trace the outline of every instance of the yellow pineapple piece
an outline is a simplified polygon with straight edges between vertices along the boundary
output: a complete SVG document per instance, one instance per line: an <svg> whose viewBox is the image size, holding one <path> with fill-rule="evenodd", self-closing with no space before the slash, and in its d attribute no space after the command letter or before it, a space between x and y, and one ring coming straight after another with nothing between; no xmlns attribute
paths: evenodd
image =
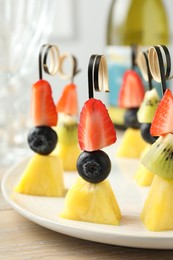
<svg viewBox="0 0 173 260"><path fill-rule="evenodd" d="M154 176L154 174L149 171L144 165L140 163L135 175L134 178L139 186L150 186L153 180ZM147 152L150 148L151 146L152 145L148 144L147 145L143 152L142 151L141 160L142 158Z"/></svg>
<svg viewBox="0 0 173 260"><path fill-rule="evenodd" d="M68 145L60 143L59 143L55 149L53 153L54 155L58 155L61 159L63 162L63 169L66 171L75 171L76 169L76 162L81 151L78 145L78 143L73 145Z"/></svg>
<svg viewBox="0 0 173 260"><path fill-rule="evenodd" d="M56 156L51 155L47 156L39 155L40 154L35 154L31 159L28 164L18 184L15 188L15 191L21 193L30 195L49 196L55 196L60 197L65 195L64 181L63 178L62 161Z"/></svg>
<svg viewBox="0 0 173 260"><path fill-rule="evenodd" d="M139 186L150 186L153 180L154 176L155 175L148 170L141 164L140 164L134 177L136 181Z"/></svg>
<svg viewBox="0 0 173 260"><path fill-rule="evenodd" d="M117 107L110 106L108 110L110 118L111 118L112 122L116 125L118 125L124 127L125 123L124 122L124 118L126 110L126 109L121 108Z"/></svg>
<svg viewBox="0 0 173 260"><path fill-rule="evenodd" d="M159 175L155 175L152 183L150 189L149 193L146 200L140 217L142 221L146 228L152 231L157 231L172 230L173 228L173 180L169 180L158 176Z"/></svg>
<svg viewBox="0 0 173 260"><path fill-rule="evenodd" d="M147 144L143 139L141 135L140 129L136 129L128 128L127 131L126 129L122 138L122 141L119 147L118 148L117 153L116 155L120 157L133 158L140 158L141 155L143 151Z"/></svg>
<svg viewBox="0 0 173 260"><path fill-rule="evenodd" d="M60 217L75 220L104 224L119 225L121 217L121 213L117 202L114 194L108 180L104 180L104 181L96 184L92 184L84 180L79 176L76 181L72 187L68 190L65 200L65 205Z"/></svg>

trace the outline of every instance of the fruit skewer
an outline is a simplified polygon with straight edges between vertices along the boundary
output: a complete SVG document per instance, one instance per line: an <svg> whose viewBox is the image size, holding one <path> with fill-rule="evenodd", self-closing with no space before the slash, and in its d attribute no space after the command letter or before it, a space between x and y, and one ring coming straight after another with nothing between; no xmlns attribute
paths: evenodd
<svg viewBox="0 0 173 260"><path fill-rule="evenodd" d="M78 176L76 181L67 193L65 200L64 208L61 214L61 217L74 220L105 224L119 225L121 217L121 212L116 199L109 182L106 178L109 174L111 170L111 162L107 154L103 151L101 149L112 144L116 141L116 132L105 105L99 100L94 98L94 90L101 91L102 86L106 87L104 91L108 91L107 65L104 56L98 55L92 55L89 62L88 71L88 76L89 98L84 104L80 116L78 130L78 139L80 147L83 151L78 158L77 163Z"/></svg>
<svg viewBox="0 0 173 260"><path fill-rule="evenodd" d="M171 69L169 51L165 52L166 60L166 73L165 70L162 55L162 53L159 46L153 46L149 51L149 59L151 67L151 72L153 72L154 78L160 80L162 84L163 90L163 96L158 106L153 120L151 125L150 132L152 136L159 136L156 142L154 142L149 150L141 160L144 166L154 174L154 178L152 183L143 208L140 216L143 223L146 228L152 231L156 231L173 230L173 206L172 202L173 198L173 96L170 89L166 89L166 79L170 77L170 73ZM152 66L153 62L157 63L157 60L159 61L159 65ZM157 59L153 61L153 57L157 57Z"/></svg>
<svg viewBox="0 0 173 260"><path fill-rule="evenodd" d="M60 157L63 162L63 169L66 171L76 171L76 162L78 157L80 153L80 149L78 143L77 135L78 121L78 104L77 91L77 87L74 83L74 78L79 71L77 67L77 59L73 55L65 53L61 58L61 65L65 58L69 58L72 62L72 67L71 71L68 75L63 73L62 69L60 69L61 73L61 77L64 79L70 79L70 83L64 87L62 94L59 99L56 105L57 110L59 114L59 121L57 126L55 129L58 135L59 140L55 149L52 153Z"/></svg>
<svg viewBox="0 0 173 260"><path fill-rule="evenodd" d="M148 83L148 89L145 94L144 98L137 113L137 117L140 124L141 133L142 137L148 144L144 150L140 158L140 161L142 160L141 159L144 155L149 150L152 143L154 143L157 138L150 135L150 128L155 112L160 101L160 98L155 88L153 88L152 79L152 77L149 66L148 57L146 53L144 52L139 52L138 55L137 60L138 66L140 69L143 77ZM136 181L136 183L140 186L150 186L154 177L154 174L146 169L139 161L139 167L138 167L134 177Z"/></svg>
<svg viewBox="0 0 173 260"><path fill-rule="evenodd" d="M35 153L30 160L19 182L15 188L16 192L22 193L30 195L49 196L64 196L65 190L64 186L63 175L62 162L58 157L51 154L57 144L58 138L56 133L52 128L57 125L58 117L56 107L53 100L51 86L47 81L42 79L42 65L46 73L51 75L55 75L57 71L57 66L53 63L50 68L47 65L47 57L50 52L53 55L57 53L57 47L53 45L43 45L40 50L39 57L39 72L40 78L32 87L32 100L31 105L32 119L34 126L28 133L28 143L30 147ZM44 50L45 54L43 55Z"/></svg>
<svg viewBox="0 0 173 260"><path fill-rule="evenodd" d="M142 101L145 93L145 89L141 79L137 72L135 70L136 63L135 61L137 49L132 46L132 68L128 70L124 73L118 99L119 107L127 109L124 116L124 120L126 128L127 128L124 133L119 147L118 147L116 155L119 157L132 158L140 158L142 152L146 146L146 142L142 139L139 127L140 127L137 117L137 112Z"/></svg>

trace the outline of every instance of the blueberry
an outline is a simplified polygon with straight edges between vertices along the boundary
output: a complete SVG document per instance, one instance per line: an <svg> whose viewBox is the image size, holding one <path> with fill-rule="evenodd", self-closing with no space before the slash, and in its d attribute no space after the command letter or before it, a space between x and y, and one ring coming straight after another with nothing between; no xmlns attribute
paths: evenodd
<svg viewBox="0 0 173 260"><path fill-rule="evenodd" d="M79 174L82 178L88 182L93 183L98 183L106 179L110 172L111 168L111 162L108 155L103 151L99 150L90 152L86 151L83 151L78 158L77 163L77 169Z"/></svg>
<svg viewBox="0 0 173 260"><path fill-rule="evenodd" d="M51 153L54 149L56 146L58 138L56 133L51 127L45 126L39 126L31 129L28 134L28 143L31 149L35 152L42 155L47 155Z"/></svg>
<svg viewBox="0 0 173 260"><path fill-rule="evenodd" d="M151 136L150 131L151 124L149 123L142 123L140 127L141 131L141 134L144 140L148 143L153 144L156 140L158 137Z"/></svg>
<svg viewBox="0 0 173 260"><path fill-rule="evenodd" d="M137 115L138 108L130 108L132 109L128 109L125 113L124 119L125 125L127 128L130 127L136 129L138 129L140 127L140 123L138 122Z"/></svg>

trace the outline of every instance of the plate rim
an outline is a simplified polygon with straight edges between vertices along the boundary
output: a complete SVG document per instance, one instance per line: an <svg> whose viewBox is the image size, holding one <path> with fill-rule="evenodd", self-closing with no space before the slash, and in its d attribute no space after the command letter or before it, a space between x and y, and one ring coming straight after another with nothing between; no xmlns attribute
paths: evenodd
<svg viewBox="0 0 173 260"><path fill-rule="evenodd" d="M145 233L136 235L136 233L126 234L123 232L117 230L116 232L110 232L103 231L103 229L99 230L99 226L109 226L111 225L106 225L91 223L87 222L73 220L69 220L61 219L64 221L60 222L61 218L57 216L57 222L43 217L36 214L26 209L19 205L13 200L12 200L8 194L7 187L6 185L8 180L16 169L21 166L26 164L30 157L29 156L12 167L8 170L4 174L1 181L1 188L2 194L7 203L22 216L37 224L41 226L60 233L81 239L88 240L95 242L120 246L150 249L173 249L173 235L173 231L156 232L148 231ZM116 237L116 243L104 242L94 237L88 238L89 235L97 234L104 234L112 237ZM79 232L84 230L87 234L87 238ZM167 245L163 242L163 238L167 240L167 242L172 242ZM130 240L140 240L135 244ZM160 241L163 243L158 247L157 243ZM52 228L52 225L56 225L57 229ZM142 239L144 243L143 246L140 242ZM74 225L74 223L79 223L79 226ZM154 243L151 243L151 240L155 240ZM93 227L98 226L92 231ZM74 234L70 232L76 231ZM119 237L121 239L118 244ZM67 228L64 231L63 228ZM78 231L79 234L75 233ZM125 241L120 241L125 239ZM162 235L164 232L164 236ZM129 240L127 245L127 241ZM51 197L54 198L56 197Z"/></svg>

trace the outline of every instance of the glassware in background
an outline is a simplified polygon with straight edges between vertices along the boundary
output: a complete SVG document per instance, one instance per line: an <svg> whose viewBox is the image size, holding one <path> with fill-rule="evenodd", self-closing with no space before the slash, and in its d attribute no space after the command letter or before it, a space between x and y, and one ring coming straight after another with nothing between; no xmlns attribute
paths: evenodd
<svg viewBox="0 0 173 260"><path fill-rule="evenodd" d="M52 18L55 14L55 1L43 0L0 0L0 22L1 26L0 33L0 110L0 154L1 156L0 163L9 163L16 159L18 146L21 154L21 148L25 148L26 138L23 139L24 136L29 123L29 113L30 91L31 87L28 83L28 78L37 67L35 66L38 56L40 45L44 43L48 38L51 26Z"/></svg>
<svg viewBox="0 0 173 260"><path fill-rule="evenodd" d="M166 11L162 0L147 0L143 1L135 0L112 0L108 16L107 29L107 36L106 49L105 51L107 56L109 68L109 79L110 93L108 103L110 110L112 114L116 111L120 116L122 112L118 108L117 100L118 100L119 89L122 81L122 76L126 70L131 67L131 50L130 46L134 44L138 45L144 48L145 52L149 46L160 44L164 44L167 45L170 40L170 31ZM115 119L113 116L112 118L114 121ZM118 122L114 122L115 124Z"/></svg>

